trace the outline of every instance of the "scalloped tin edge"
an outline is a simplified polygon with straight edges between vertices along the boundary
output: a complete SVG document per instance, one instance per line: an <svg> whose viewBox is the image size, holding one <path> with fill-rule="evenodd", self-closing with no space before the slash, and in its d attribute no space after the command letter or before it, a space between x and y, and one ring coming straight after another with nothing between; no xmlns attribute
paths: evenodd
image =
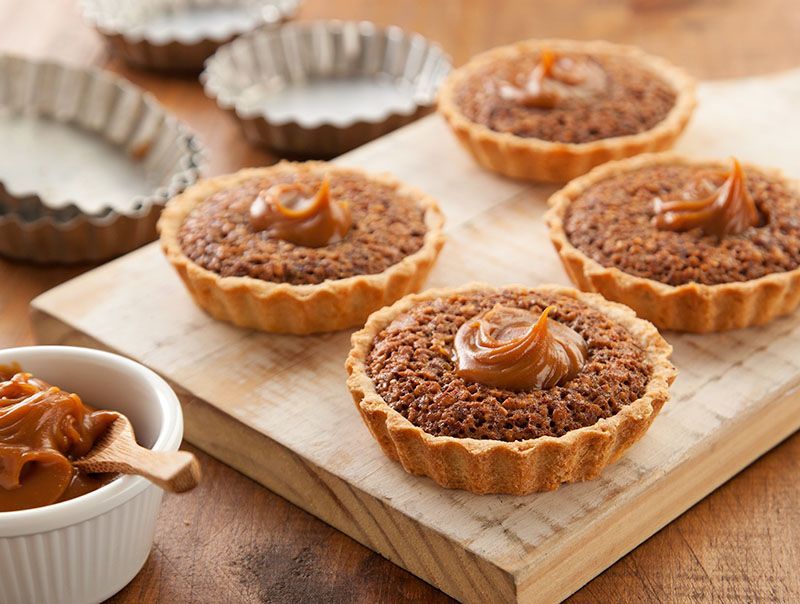
<svg viewBox="0 0 800 604"><path fill-rule="evenodd" d="M43 62L12 55L0 55L0 108L12 115L18 114L41 119L42 123L55 121L98 136L124 151L130 157L143 163L143 169L161 184L151 194L131 199L130 209L122 210L105 206L92 213L85 212L74 203L53 204L36 191L13 190L7 183L0 182L0 256L46 263L96 262L117 256L156 239L155 223L165 202L197 180L204 162L203 153L194 134L182 123L167 113L151 96L123 78L95 68L81 68L54 62Z"/></svg>
<svg viewBox="0 0 800 604"><path fill-rule="evenodd" d="M415 33L406 32L395 26L379 27L369 21L301 21L288 24L278 30L261 30L244 35L222 47L207 62L201 78L206 94L240 121L246 138L252 143L297 156L329 158L353 149L433 111L439 87L452 68L450 58L438 45ZM241 102L248 85L269 85L277 82L280 87L301 90L304 83L317 78L337 79L345 83L354 76L402 81L413 93L406 109L385 108L376 115L362 115L341 123L297 114L279 117L270 116L268 108L254 109Z"/></svg>
<svg viewBox="0 0 800 604"><path fill-rule="evenodd" d="M167 0L138 0L132 3L125 0L81 0L84 20L106 38L113 53L132 65L158 70L199 73L202 69L204 61L220 47L242 34L261 28L276 28L296 15L303 0L218 0L213 6L240 5L253 12L252 17L236 22L225 23L216 18L214 25L217 31L185 30L176 34L143 30L137 27L136 20L142 11L159 9ZM198 4L197 0L169 0L172 9L189 8ZM260 14L255 14L255 8L260 8Z"/></svg>

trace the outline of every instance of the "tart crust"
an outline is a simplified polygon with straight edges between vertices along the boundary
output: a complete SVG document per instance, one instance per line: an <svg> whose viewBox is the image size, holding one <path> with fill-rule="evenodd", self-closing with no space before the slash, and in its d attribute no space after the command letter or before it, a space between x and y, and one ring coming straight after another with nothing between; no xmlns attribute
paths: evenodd
<svg viewBox="0 0 800 604"><path fill-rule="evenodd" d="M644 349L652 370L644 395L612 416L557 437L549 436L511 442L431 435L415 425L385 402L366 373L366 360L375 337L396 317L420 302L454 294L495 290L491 285L473 283L459 288L429 290L420 294L407 296L394 304L371 315L364 328L352 335L352 348L346 362L348 374L347 386L365 423L387 456L401 463L408 473L427 476L443 487L463 489L479 494L492 493L526 494L532 492L553 490L563 483L594 479L608 465L614 462L642 436L669 397L669 386L676 376L676 368L667 360L673 349L659 334L653 325L636 317L630 309L594 294L583 293L571 288L544 284L533 288L518 285L501 288L556 293L572 297L600 311L627 329L637 343Z"/></svg>
<svg viewBox="0 0 800 604"><path fill-rule="evenodd" d="M608 161L632 156L641 153L669 149L684 129L696 105L694 80L684 71L662 58L647 54L637 47L620 45L602 41L583 42L558 39L524 41L490 50L475 57L467 64L451 73L439 92L438 107L461 143L482 166L510 177L541 182L565 182L587 172L594 167ZM536 51L544 47L557 51L581 53L605 56L623 57L639 63L662 78L673 87L676 94L675 104L666 117L653 128L633 135L606 138L584 143L564 143L516 136L510 133L496 132L484 125L469 120L461 111L456 102L456 92L461 84L480 68L497 60Z"/></svg>
<svg viewBox="0 0 800 604"><path fill-rule="evenodd" d="M569 205L585 191L602 180L625 173L659 165L676 165L729 168L725 161L691 158L671 153L645 155L621 161L608 163L573 181L549 198L550 208L545 216L551 239L571 280L582 290L600 293L607 298L624 304L632 308L643 318L663 329L699 333L715 332L764 324L778 317L792 312L800 303L800 269L774 273L752 280L709 285L694 282L675 286L627 273L615 267L606 267L588 256L569 241L564 224ZM744 168L751 168L778 179L788 180L780 171L743 163Z"/></svg>
<svg viewBox="0 0 800 604"><path fill-rule="evenodd" d="M275 166L241 170L233 174L202 180L168 202L158 223L162 249L198 305L215 318L240 326L276 333L306 334L333 331L362 325L370 313L422 287L444 243L443 229L444 217L434 199L388 175L372 175L358 169L341 167L323 162L306 162L299 164L281 162ZM181 247L178 235L184 220L195 207L214 193L258 177L268 177L272 172L289 170L325 170L359 175L395 189L399 194L411 197L424 209L425 236L421 248L380 273L329 280L319 284L295 284L272 282L246 276L222 276L199 265L186 256Z"/></svg>

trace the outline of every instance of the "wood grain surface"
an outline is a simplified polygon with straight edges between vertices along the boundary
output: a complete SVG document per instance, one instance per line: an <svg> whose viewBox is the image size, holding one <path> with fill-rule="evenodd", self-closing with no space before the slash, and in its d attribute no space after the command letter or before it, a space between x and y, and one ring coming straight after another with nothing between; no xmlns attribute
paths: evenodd
<svg viewBox="0 0 800 604"><path fill-rule="evenodd" d="M179 602L335 601L436 600L445 596L221 464L200 455L208 481L189 497L167 497L154 551L144 571L114 600L122 602L168 600ZM579 38L601 37L637 44L683 64L700 77L743 75L796 66L799 47L800 7L794 0L706 2L656 0L624 2L565 1L500 3L480 0L457 2L381 2L337 0L308 1L303 10L303 17L367 18L415 29L440 42L460 64L470 55L493 45L536 35L561 35ZM797 600L800 596L800 584L794 570L800 565L798 500L800 441L796 435L572 596L575 601ZM0 1L0 48L26 54L108 66L154 92L160 101L191 124L199 133L212 155L210 174L271 162L273 158L240 142L235 125L206 99L192 80L170 80L129 70L108 59L100 39L82 26L72 2L61 0ZM25 319L27 303L35 294L83 270L79 268L39 268L0 262L0 346L32 341Z"/></svg>
<svg viewBox="0 0 800 604"><path fill-rule="evenodd" d="M566 597L740 469L800 427L799 397L800 368L791 352L800 346L800 316L786 318L759 329L703 336L664 334L675 349L673 360L680 372L671 400L641 443L595 481L528 497L482 496L439 488L430 481L409 476L382 454L362 425L344 385L343 363L349 349L349 331L302 337L254 333L217 322L195 307L156 244L152 244L45 293L31 302L38 341L55 344L92 343L142 362L169 380L185 404L186 439L467 604L550 602ZM477 168L438 116L431 116L335 160L376 173L386 171L437 198L446 217L447 243L427 282L430 287L454 286L475 280L493 283L568 283L541 218L554 187L513 181ZM692 156L733 154L741 159L783 168L790 176L800 176L800 166L792 138L764 136L771 123L780 122L789 131L800 130L800 69L776 75L702 83L698 89L699 107L676 149ZM771 110L762 119L738 120L766 106Z"/></svg>

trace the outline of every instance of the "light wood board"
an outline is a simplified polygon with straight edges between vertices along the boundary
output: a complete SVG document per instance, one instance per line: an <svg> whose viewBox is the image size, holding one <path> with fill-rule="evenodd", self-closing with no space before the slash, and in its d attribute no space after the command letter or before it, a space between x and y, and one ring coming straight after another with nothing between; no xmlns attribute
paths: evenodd
<svg viewBox="0 0 800 604"><path fill-rule="evenodd" d="M55 288L33 301L33 320L40 342L100 346L136 359L162 374L177 390L185 407L186 439L464 602L555 601L567 596L767 450L800 427L800 362L796 358L800 337L800 313L762 328L705 336L665 334L675 348L674 361L680 370L671 398L643 440L596 481L562 487L556 492L526 496L479 496L440 488L426 478L411 477L382 454L361 421L345 388L344 362L349 346L349 332L310 337L274 336L245 331L211 320L194 306L155 244L151 245ZM555 189L506 180L480 170L458 146L438 116L431 116L340 158L341 163L392 173L438 198L448 218L448 240L429 285L453 285L473 280L503 283L567 282L541 221L546 199ZM800 177L800 161L792 134L800 128L800 70L761 78L702 84L699 110L677 148L696 155L737 157L784 168L789 174Z"/></svg>

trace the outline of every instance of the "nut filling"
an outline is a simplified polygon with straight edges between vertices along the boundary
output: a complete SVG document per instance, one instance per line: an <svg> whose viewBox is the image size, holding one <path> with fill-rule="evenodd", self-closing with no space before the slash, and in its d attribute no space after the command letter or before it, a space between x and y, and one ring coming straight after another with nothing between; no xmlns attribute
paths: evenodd
<svg viewBox="0 0 800 604"><path fill-rule="evenodd" d="M197 264L224 277L243 276L274 282L297 285L312 284L355 276L381 273L422 248L426 229L423 210L414 200L401 195L391 186L373 181L356 174L344 174L333 172L330 176L330 194L333 198L347 200L353 225L341 239L323 247L305 247L271 236L268 231L254 229L250 222L250 208L260 193L276 185L295 183L316 191L322 184L322 174L300 174L288 171L268 179L254 179L235 188L218 192L207 199L190 213L181 226L178 236L183 253Z"/></svg>
<svg viewBox="0 0 800 604"><path fill-rule="evenodd" d="M769 274L793 270L800 266L800 194L787 182L752 169L746 170L746 186L760 217L759 223L740 232L719 237L697 228L682 232L659 229L654 223L653 199L678 197L698 182L706 182L716 187L722 186L727 176L718 167L674 166L644 167L634 172L613 176L596 184L584 192L571 203L565 219L565 230L570 243L603 266L617 268L628 274L676 286L692 282L711 285L752 280Z"/></svg>
<svg viewBox="0 0 800 604"><path fill-rule="evenodd" d="M564 54L562 59L593 66L592 71L605 72L604 90L598 95L565 95L549 107L521 103L511 95L502 93L510 86L524 90L540 62L541 52L512 58L499 59L475 71L456 92L456 102L465 117L494 131L527 138L535 138L547 141L578 144L608 138L637 134L651 129L664 120L675 104L676 98L675 90L657 75L629 60L615 57L589 57L578 54Z"/></svg>
<svg viewBox="0 0 800 604"><path fill-rule="evenodd" d="M644 394L651 372L645 353L628 332L599 311L568 296L506 290L495 293L467 293L421 303L398 317L376 337L366 361L366 373L386 403L424 431L435 436L500 440L508 442L547 436L561 436L572 430L595 424L598 420L612 416ZM458 375L454 352L456 333L465 322L498 305L523 309L539 316L548 306L555 305L549 317L575 330L586 342L587 356L584 365L571 380L551 388L514 391L466 381Z"/></svg>

